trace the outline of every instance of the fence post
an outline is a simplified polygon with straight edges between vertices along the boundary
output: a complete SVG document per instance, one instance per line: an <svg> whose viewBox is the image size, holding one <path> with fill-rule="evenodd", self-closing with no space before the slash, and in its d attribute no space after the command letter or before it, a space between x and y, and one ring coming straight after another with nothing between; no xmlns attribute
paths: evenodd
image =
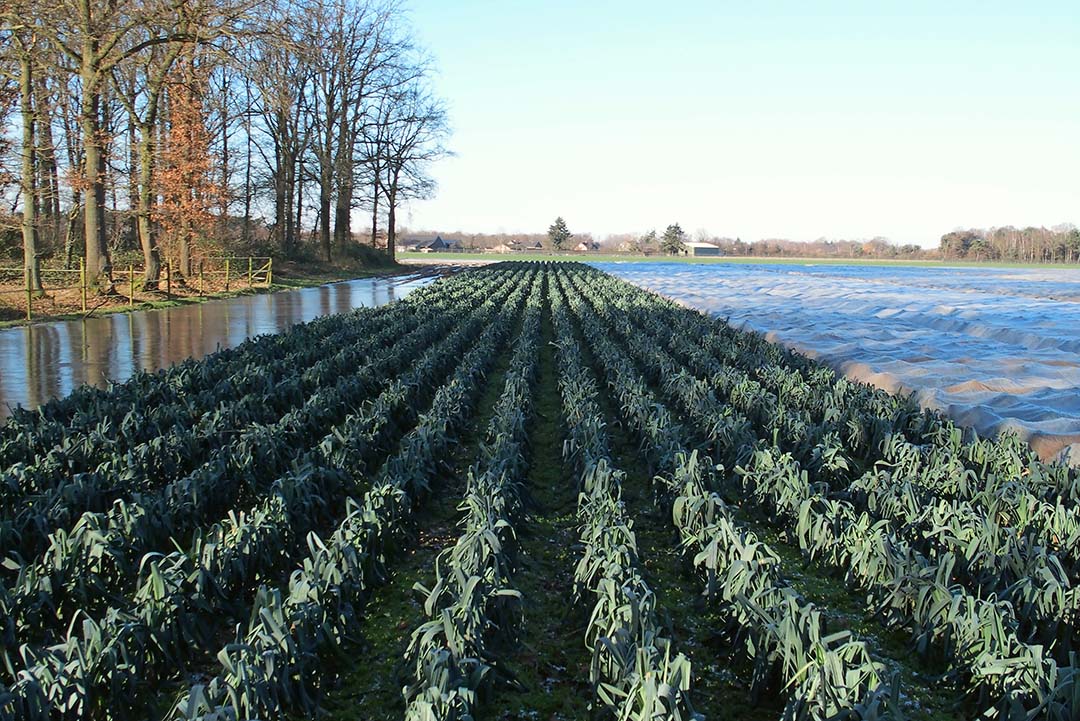
<svg viewBox="0 0 1080 721"><path fill-rule="evenodd" d="M225 262L225 291L228 292L230 288L230 259L226 257Z"/></svg>
<svg viewBox="0 0 1080 721"><path fill-rule="evenodd" d="M166 273L167 300L171 300L171 259L167 258L165 267Z"/></svg>
<svg viewBox="0 0 1080 721"><path fill-rule="evenodd" d="M253 284L253 258L249 255L248 262L248 289L252 288Z"/></svg>
<svg viewBox="0 0 1080 721"><path fill-rule="evenodd" d="M87 310L87 271L85 258L80 258L80 275L81 297L81 302L82 312L85 314Z"/></svg>
<svg viewBox="0 0 1080 721"><path fill-rule="evenodd" d="M273 267L272 269L273 257L268 258L267 283L267 287L268 289L272 287L272 279Z"/></svg>
<svg viewBox="0 0 1080 721"><path fill-rule="evenodd" d="M27 322L32 322L32 294L31 271L31 267L24 267L24 275L26 290L26 299L27 303L26 312L26 318Z"/></svg>
<svg viewBox="0 0 1080 721"><path fill-rule="evenodd" d="M129 264L129 307L133 307L134 301L135 284L134 283L134 271L133 264Z"/></svg>

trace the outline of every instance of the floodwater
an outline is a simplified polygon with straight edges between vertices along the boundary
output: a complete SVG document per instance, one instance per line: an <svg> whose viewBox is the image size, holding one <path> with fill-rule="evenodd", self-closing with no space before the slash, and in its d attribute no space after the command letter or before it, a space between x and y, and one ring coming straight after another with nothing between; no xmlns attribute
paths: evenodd
<svg viewBox="0 0 1080 721"><path fill-rule="evenodd" d="M223 348L232 347L253 336L284 331L293 325L325 315L347 312L360 306L373 307L387 304L434 280L434 275L415 275L359 279L297 290L232 298L181 307L101 316L72 321L49 322L0 331L0 418L6 417L14 406L34 408L53 398L64 396L86 382L103 388L111 382L122 382L139 370L158 370L190 357L202 357Z"/></svg>

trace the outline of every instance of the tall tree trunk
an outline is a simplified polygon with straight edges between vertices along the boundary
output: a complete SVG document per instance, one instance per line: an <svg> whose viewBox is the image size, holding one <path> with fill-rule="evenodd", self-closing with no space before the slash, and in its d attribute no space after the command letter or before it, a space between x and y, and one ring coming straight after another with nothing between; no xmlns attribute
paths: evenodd
<svg viewBox="0 0 1080 721"><path fill-rule="evenodd" d="M85 211L84 221L87 275L90 283L98 289L108 291L112 289L111 264L105 233L104 213L105 201L105 187L103 179L104 161L101 141L100 96L97 90L97 68L93 65L97 50L95 41L89 39L84 43L82 65L80 72L83 93L80 111L80 125L84 145Z"/></svg>
<svg viewBox="0 0 1080 721"><path fill-rule="evenodd" d="M230 188L231 176L230 162L228 100L230 85L227 75L223 77L220 99L221 125L221 163L220 170L221 186L218 193L219 209L218 229L219 241L224 242L228 236L229 209L231 202L231 192Z"/></svg>
<svg viewBox="0 0 1080 721"><path fill-rule="evenodd" d="M293 162L296 192L294 236L297 246L303 239L302 219L303 213L303 169L300 165L298 157Z"/></svg>
<svg viewBox="0 0 1080 721"><path fill-rule="evenodd" d="M119 210L118 193L118 182L115 174L111 173L111 169L106 159L112 157L116 141L111 132L114 127L114 121L110 104L106 101L102 107L102 127L105 137L110 139L102 144L102 149L100 167L100 176L102 180L102 207L106 208L106 198L111 199L110 208L111 212L104 215L104 224L107 246L110 252L122 249L123 227Z"/></svg>
<svg viewBox="0 0 1080 721"><path fill-rule="evenodd" d="M396 182L391 184L388 194L387 213L387 255L391 262L395 262L396 249L395 251L396 237L396 197L397 189Z"/></svg>
<svg viewBox="0 0 1080 721"><path fill-rule="evenodd" d="M244 206L244 213L242 235L243 244L246 249L249 245L251 240L252 178L251 168L252 160L251 117L251 92L250 79L245 79L245 86L246 102L244 114L244 121L246 148L245 153Z"/></svg>
<svg viewBox="0 0 1080 721"><path fill-rule="evenodd" d="M179 265L178 270L180 275L186 278L191 275L191 248L194 232L192 224L190 219L186 218L182 221L181 233L180 231L178 254L179 256Z"/></svg>
<svg viewBox="0 0 1080 721"><path fill-rule="evenodd" d="M371 235L371 244L373 249L377 248L377 234L380 185L377 179L374 183L374 190L372 198L372 212Z"/></svg>
<svg viewBox="0 0 1080 721"><path fill-rule="evenodd" d="M355 136L350 131L350 109L346 106L342 111L339 123L338 136L337 160L335 164L336 196L334 223L334 242L338 248L343 248L351 239L351 214L353 195L353 162L355 146Z"/></svg>
<svg viewBox="0 0 1080 721"><path fill-rule="evenodd" d="M139 140L137 125L129 116L128 125L128 153L129 157L128 188L128 205L129 209L128 236L130 241L142 243L139 234L138 214L140 189L139 178L140 173Z"/></svg>
<svg viewBox="0 0 1080 721"><path fill-rule="evenodd" d="M83 209L83 205L81 195L78 191L73 191L73 196L72 205L68 213L67 226L65 235L64 246L65 268L72 269L74 264L75 247L76 247L79 234L77 229L79 224L79 218Z"/></svg>
<svg viewBox="0 0 1080 721"><path fill-rule="evenodd" d="M35 181L35 125L33 101L33 68L29 48L20 54L20 98L22 127L22 146L21 183L23 212L22 213L22 228L24 259L24 272L32 290L39 295L43 293L41 282L37 246L37 193Z"/></svg>
<svg viewBox="0 0 1080 721"><path fill-rule="evenodd" d="M337 191L334 224L334 243L341 249L351 238L352 183L347 181L339 184Z"/></svg>
<svg viewBox="0 0 1080 721"><path fill-rule="evenodd" d="M67 98L62 93L59 100L63 107L61 117L64 127L65 150L70 168L84 175L83 164L85 160L81 147L78 143L77 113L71 111L71 107ZM83 207L82 192L79 186L75 185L71 190L72 196L72 204L67 215L67 225L64 240L64 268L71 270L74 266L74 258L79 238L78 228Z"/></svg>
<svg viewBox="0 0 1080 721"><path fill-rule="evenodd" d="M319 226L319 240L324 260L330 262L332 258L331 233L330 235L331 179L322 171L320 181Z"/></svg>
<svg viewBox="0 0 1080 721"><path fill-rule="evenodd" d="M294 198L293 191L295 187L295 164L291 156L287 154L282 191L284 198L284 209L282 221L283 243L286 254L291 257L295 254L295 237L293 231L293 218Z"/></svg>
<svg viewBox="0 0 1080 721"><path fill-rule="evenodd" d="M153 192L153 168L154 164L153 147L154 128L142 122L139 126L138 156L139 156L137 214L138 237L144 260L144 289L156 289L160 278L161 262L152 220Z"/></svg>
<svg viewBox="0 0 1080 721"><path fill-rule="evenodd" d="M52 128L52 120L49 113L50 106L48 95L48 88L44 79L38 78L35 84L35 97L37 126L36 127L38 154L38 171L42 181L39 185L39 192L44 195L43 214L55 221L61 215L58 165L56 158L56 148Z"/></svg>
<svg viewBox="0 0 1080 721"><path fill-rule="evenodd" d="M291 250L288 245L287 228L290 222L288 210L291 193L287 192L286 161L283 153L278 152L279 161L273 178L275 198L274 204L275 212L275 235L282 251L287 256L291 254Z"/></svg>

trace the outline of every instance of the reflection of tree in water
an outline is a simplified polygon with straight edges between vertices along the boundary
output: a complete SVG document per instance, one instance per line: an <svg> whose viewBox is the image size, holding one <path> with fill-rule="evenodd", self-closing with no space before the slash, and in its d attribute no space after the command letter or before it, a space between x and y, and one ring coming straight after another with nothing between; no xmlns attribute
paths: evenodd
<svg viewBox="0 0 1080 721"><path fill-rule="evenodd" d="M202 304L174 309L169 314L167 329L168 351L161 365L165 367L173 365L191 357L199 358L214 351L220 345L232 345L237 341L229 334L227 309L221 313L207 312Z"/></svg>
<svg viewBox="0 0 1080 721"><path fill-rule="evenodd" d="M156 313L134 313L130 315L132 319L132 353L138 368L142 370L152 371L161 366L162 362L162 352L161 335L157 332L160 319L155 317Z"/></svg>
<svg viewBox="0 0 1080 721"><path fill-rule="evenodd" d="M31 326L25 328L24 376L23 380L24 396L20 397L19 388L12 384L5 383L3 390L5 404L14 406L20 404L30 407L35 407L58 395L70 391L60 387L60 375L55 365L61 361L62 347L60 342L58 329L50 326ZM6 379L17 382L18 378L14 368L9 372L5 366L3 373Z"/></svg>
<svg viewBox="0 0 1080 721"><path fill-rule="evenodd" d="M357 307L382 305L407 294L416 284L397 285L382 279L366 279L299 291L246 297L176 308L37 325L0 332L0 417L6 416L7 405L34 408L52 398L64 396L85 382L99 386L128 379L136 370L155 371L191 357L200 358L221 348L236 346L252 335L281 331L320 315L348 312Z"/></svg>
<svg viewBox="0 0 1080 721"><path fill-rule="evenodd" d="M345 284L339 283L328 287L333 288L334 304L334 313L346 313L352 310L351 293Z"/></svg>
<svg viewBox="0 0 1080 721"><path fill-rule="evenodd" d="M396 284L385 279L376 278L367 283L350 284L349 292L350 302L350 309L361 307L377 307L396 300Z"/></svg>
<svg viewBox="0 0 1080 721"><path fill-rule="evenodd" d="M84 362L80 372L73 374L74 385L86 383L104 387L111 381L121 381L126 378L115 365L117 341L113 320L116 316L100 319L82 319L80 331L84 351L83 356Z"/></svg>
<svg viewBox="0 0 1080 721"><path fill-rule="evenodd" d="M227 327L230 332L227 336L231 345L237 345L245 338L257 335L255 323L257 312L252 312L253 304L250 306L240 306L248 311L243 315L244 323L244 327L242 333L236 333L232 328L231 321ZM267 296L267 308L272 309L274 306L274 302L271 296Z"/></svg>
<svg viewBox="0 0 1080 721"><path fill-rule="evenodd" d="M319 293L319 311L318 315L323 316L332 314L332 286L323 286L318 289Z"/></svg>

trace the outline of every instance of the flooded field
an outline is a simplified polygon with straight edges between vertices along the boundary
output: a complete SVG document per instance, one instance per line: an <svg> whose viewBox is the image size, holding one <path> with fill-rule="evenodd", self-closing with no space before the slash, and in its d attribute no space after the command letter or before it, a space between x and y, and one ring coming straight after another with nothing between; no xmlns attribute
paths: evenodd
<svg viewBox="0 0 1080 721"><path fill-rule="evenodd" d="M258 335L277 332L319 316L345 312L361 306L378 306L389 303L432 281L434 276L410 275L397 277L360 279L293 291L239 297L188 306L87 318L82 320L51 322L0 331L0 418L8 416L9 408L20 405L31 409L52 398L64 396L84 382L103 387L111 381L123 381L138 370L157 370L189 357L201 357Z"/></svg>
<svg viewBox="0 0 1080 721"><path fill-rule="evenodd" d="M892 391L913 392L924 406L941 410L985 435L1010 427L1029 440L1043 458L1053 457L1072 444L1080 443L1080 270L819 265L705 265L627 262L594 264L605 271L699 309L729 319L733 325L754 329L827 363L849 375Z"/></svg>

